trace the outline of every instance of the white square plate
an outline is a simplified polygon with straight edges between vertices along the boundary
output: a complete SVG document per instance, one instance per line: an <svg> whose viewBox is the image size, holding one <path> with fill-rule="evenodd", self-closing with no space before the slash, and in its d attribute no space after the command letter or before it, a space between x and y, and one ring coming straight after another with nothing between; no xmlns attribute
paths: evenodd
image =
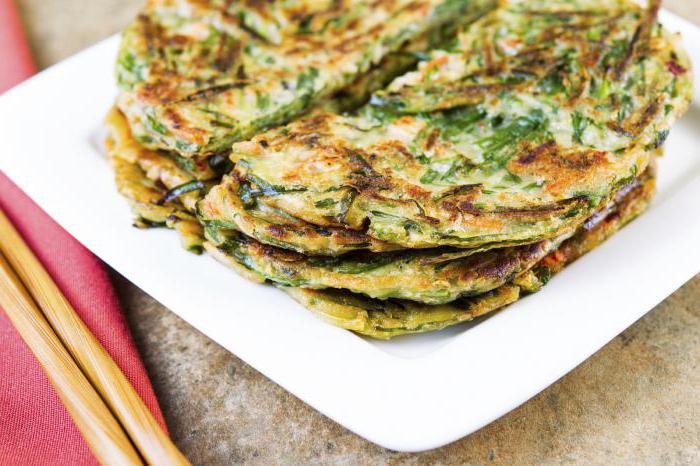
<svg viewBox="0 0 700 466"><path fill-rule="evenodd" d="M665 157L660 161L659 194L649 211L595 251L568 267L541 292L475 324L460 326L433 334L401 338L388 342L372 342L324 323L273 287L252 284L205 256L197 256L181 251L175 233L165 230L141 231L131 227L132 216L126 202L116 192L108 162L100 155L99 126L117 93L112 73L119 38L113 37L45 71L0 98L0 168L77 239L123 275L187 321L307 403L368 440L397 451L419 451L444 445L472 432L518 406L567 373L700 271L700 107L697 102L671 133ZM697 70L700 66L700 29L666 12L661 19L673 31L681 31Z"/></svg>

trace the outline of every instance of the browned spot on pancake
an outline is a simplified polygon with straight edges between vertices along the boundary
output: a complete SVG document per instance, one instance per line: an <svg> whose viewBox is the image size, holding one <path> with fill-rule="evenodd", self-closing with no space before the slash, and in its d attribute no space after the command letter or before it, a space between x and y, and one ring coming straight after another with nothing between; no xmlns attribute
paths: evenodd
<svg viewBox="0 0 700 466"><path fill-rule="evenodd" d="M321 139L321 135L317 133L306 133L304 134L299 134L295 140L303 145L308 149L312 149L316 148L318 144Z"/></svg>
<svg viewBox="0 0 700 466"><path fill-rule="evenodd" d="M657 98L648 105L639 113L639 118L635 121L630 121L630 119L622 123L612 122L608 122L606 126L619 134L631 138L635 138L639 136L653 120L661 109L660 98Z"/></svg>
<svg viewBox="0 0 700 466"><path fill-rule="evenodd" d="M352 30L357 29L360 23L360 20L357 18L352 19L347 25L347 29L350 30Z"/></svg>
<svg viewBox="0 0 700 466"><path fill-rule="evenodd" d="M240 41L235 41L231 44L227 44L225 42L217 49L217 54L214 65L217 70L222 73L229 71L232 68L240 54L241 46Z"/></svg>
<svg viewBox="0 0 700 466"><path fill-rule="evenodd" d="M517 159L517 163L522 164L528 164L532 162L540 155L550 150L553 150L557 145L554 140L550 140L538 146L533 149L528 151Z"/></svg>
<svg viewBox="0 0 700 466"><path fill-rule="evenodd" d="M175 36L170 36L165 38L163 41L164 45L171 46L183 46L189 43L190 41L191 40L187 37L182 35L173 35Z"/></svg>
<svg viewBox="0 0 700 466"><path fill-rule="evenodd" d="M618 123L616 122L608 122L607 127L612 130L618 134L629 138L633 138L637 136L636 135Z"/></svg>
<svg viewBox="0 0 700 466"><path fill-rule="evenodd" d="M619 80L623 75L633 57L638 54L639 50L648 43L652 28L656 21L661 4L661 0L651 0L644 15L642 16L633 36L628 45L626 52L614 68L614 77Z"/></svg>
<svg viewBox="0 0 700 466"><path fill-rule="evenodd" d="M144 83L141 87L137 89L137 99L146 104L166 104L174 100L177 96L176 83L177 78L172 75L172 81L167 79L169 74L165 73L163 78L151 83Z"/></svg>
<svg viewBox="0 0 700 466"><path fill-rule="evenodd" d="M572 170L580 171L584 171L597 166L607 164L607 154L605 151L587 150L589 151L578 152L574 151L563 154L560 160L561 167Z"/></svg>
<svg viewBox="0 0 700 466"><path fill-rule="evenodd" d="M360 151L347 148L343 148L349 167L351 171L348 177L348 183L360 192L374 192L384 190L391 189L393 186L389 179L377 172L365 159L364 154Z"/></svg>
<svg viewBox="0 0 700 466"><path fill-rule="evenodd" d="M425 145L426 150L431 150L434 146L440 134L440 130L438 128L434 128L427 137Z"/></svg>
<svg viewBox="0 0 700 466"><path fill-rule="evenodd" d="M170 122L169 127L175 132L176 132L179 138L193 144L203 144L208 136L208 132L201 128L190 126L178 116L173 115L176 119L178 125L177 129L174 125L169 116L166 115L166 122ZM165 113L167 114L168 107L166 108Z"/></svg>
<svg viewBox="0 0 700 466"><path fill-rule="evenodd" d="M448 220L452 222L456 220L461 213L461 212L456 202L450 201L443 201L440 205L443 211L448 213Z"/></svg>
<svg viewBox="0 0 700 466"><path fill-rule="evenodd" d="M674 60L672 60L667 63L667 67L670 72L675 76L679 76L685 74L688 70Z"/></svg>
<svg viewBox="0 0 700 466"><path fill-rule="evenodd" d="M526 265L541 258L545 253L549 243L548 241L540 241L533 244L515 247L516 248L503 249L497 254L491 254L491 260L485 261L482 259L485 254L480 254L470 257L465 265L474 272L474 275L488 280L507 280L511 278L513 274L521 272Z"/></svg>
<svg viewBox="0 0 700 466"><path fill-rule="evenodd" d="M634 53L636 45L640 38L643 31L642 25L637 27L624 55L620 61L619 61L614 70L614 78L619 81L623 76L626 69Z"/></svg>
<svg viewBox="0 0 700 466"><path fill-rule="evenodd" d="M160 46L161 41L164 34L163 27L151 20L151 17L145 14L141 14L136 18L142 30L144 39L150 52L157 50Z"/></svg>
<svg viewBox="0 0 700 466"><path fill-rule="evenodd" d="M368 242L369 240L368 236L364 232L355 230L341 228L333 230L336 235L338 240L346 244L361 243Z"/></svg>
<svg viewBox="0 0 700 466"><path fill-rule="evenodd" d="M413 159L413 155L407 147L401 141L395 140L389 140L373 145L369 150L392 155L394 154L398 154L406 158L411 160Z"/></svg>
<svg viewBox="0 0 700 466"><path fill-rule="evenodd" d="M298 55L308 52L308 50L312 48L307 44L301 44L297 46L286 50L285 54L289 56Z"/></svg>
<svg viewBox="0 0 700 466"><path fill-rule="evenodd" d="M266 19L271 19L272 17L269 7L274 3L268 0L245 0L244 3L245 5L258 13L262 17ZM225 3L229 5L235 3L231 0L227 0ZM212 2L207 2L208 6Z"/></svg>
<svg viewBox="0 0 700 466"><path fill-rule="evenodd" d="M252 239L248 239L244 242L250 249L253 254L260 256L266 257L284 262L297 262L303 260L304 256L296 252L261 243Z"/></svg>
<svg viewBox="0 0 700 466"><path fill-rule="evenodd" d="M498 71L494 60L492 44L491 40L484 40L483 54L484 58L485 70L486 75L491 76L497 73Z"/></svg>
<svg viewBox="0 0 700 466"><path fill-rule="evenodd" d="M278 239L283 239L288 236L288 232L286 228L284 226L278 225L269 225L267 228L268 233L274 237Z"/></svg>
<svg viewBox="0 0 700 466"><path fill-rule="evenodd" d="M325 113L318 113L306 118L300 119L292 125L293 132L289 134L290 138L297 137L303 137L305 133L313 132L316 133L323 133L327 132L329 128L328 124L333 115Z"/></svg>
<svg viewBox="0 0 700 466"><path fill-rule="evenodd" d="M180 129L183 125L183 121L177 111L171 107L167 107L164 111L164 116L167 122L169 122L170 126L175 129Z"/></svg>
<svg viewBox="0 0 700 466"><path fill-rule="evenodd" d="M501 219L496 216L490 215L473 215L466 212L460 212L462 224L470 229L478 229L482 231L489 231L495 233L501 233L504 225Z"/></svg>
<svg viewBox="0 0 700 466"><path fill-rule="evenodd" d="M484 262L476 262L474 265L478 266L474 271L474 275L487 280L506 280L512 276L519 263L519 258L515 255L509 254L507 255L503 254L495 257L491 260Z"/></svg>
<svg viewBox="0 0 700 466"><path fill-rule="evenodd" d="M411 198L419 200L425 200L430 199L432 193L416 185L412 184L407 184L404 189L404 192Z"/></svg>
<svg viewBox="0 0 700 466"><path fill-rule="evenodd" d="M424 221L424 222L429 223L433 225L439 225L440 223L439 219L425 215L421 213L420 213L416 215L416 219L417 218Z"/></svg>
<svg viewBox="0 0 700 466"><path fill-rule="evenodd" d="M457 204L459 210L463 212L477 217L482 216L489 216L495 218L504 217L522 219L537 219L549 217L554 214L562 213L579 203L585 203L587 199L581 198L571 198L556 203L534 206L512 207L498 207L488 210L480 207L469 201L462 201Z"/></svg>
<svg viewBox="0 0 700 466"><path fill-rule="evenodd" d="M423 8L421 9L425 9L425 2L418 1L414 1L403 7L408 11L417 10ZM385 1L384 4L384 8L390 9L395 7L393 6L396 3L393 1Z"/></svg>
<svg viewBox="0 0 700 466"><path fill-rule="evenodd" d="M469 201L462 201L457 204L457 209L461 212L465 212L471 215L475 216L479 216L483 213L483 210L476 206L473 202Z"/></svg>
<svg viewBox="0 0 700 466"><path fill-rule="evenodd" d="M231 174L232 178L237 182L234 184L228 184L229 190L232 192L237 192L238 188L238 184L243 182L247 180L247 170L241 167L240 165L236 164Z"/></svg>
<svg viewBox="0 0 700 466"><path fill-rule="evenodd" d="M512 160L508 163L507 167L510 172L517 175L527 175L543 179L545 190L553 194L563 193L569 187L595 177L609 166L608 153L604 151L598 151L591 149L565 149L554 144L546 143L535 147L531 144L524 143L521 150L523 155Z"/></svg>
<svg viewBox="0 0 700 466"><path fill-rule="evenodd" d="M501 207L497 208L490 212L490 213L513 218L534 218L532 219L547 217L551 216L553 214L562 213L578 204L582 204L588 201L584 198L571 198L555 203L536 206L531 206L515 208Z"/></svg>
<svg viewBox="0 0 700 466"><path fill-rule="evenodd" d="M250 82L244 81L238 81L230 83L224 84L207 88L188 95L181 99L183 102L190 102L208 100L217 95L232 89L241 88L245 87Z"/></svg>
<svg viewBox="0 0 700 466"><path fill-rule="evenodd" d="M384 28L384 24L377 24L367 31L349 36L337 44L333 46L334 50L341 53L346 53L357 49L361 43L370 41L372 37L379 36ZM349 31L357 28L359 21L355 20L346 27ZM358 23L352 23L356 21Z"/></svg>
<svg viewBox="0 0 700 466"><path fill-rule="evenodd" d="M661 99L657 98L646 107L642 113L639 119L635 124L635 129L638 134L648 126L648 125L653 119L660 110L660 100Z"/></svg>
<svg viewBox="0 0 700 466"><path fill-rule="evenodd" d="M600 48L590 48L581 56L581 61L584 67L584 71L587 68L592 68L598 65L602 54ZM589 47L590 47L590 44L585 44Z"/></svg>
<svg viewBox="0 0 700 466"><path fill-rule="evenodd" d="M282 177L283 180L288 183L292 183L302 181L303 177L299 171L292 171L284 174Z"/></svg>

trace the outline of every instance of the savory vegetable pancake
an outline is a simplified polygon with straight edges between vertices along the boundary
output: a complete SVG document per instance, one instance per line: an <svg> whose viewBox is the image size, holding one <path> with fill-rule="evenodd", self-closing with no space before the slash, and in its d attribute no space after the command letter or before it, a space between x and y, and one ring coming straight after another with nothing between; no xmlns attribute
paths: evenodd
<svg viewBox="0 0 700 466"><path fill-rule="evenodd" d="M118 110L112 108L105 119L108 133L105 142L107 155L115 173L115 183L120 194L127 199L137 217L133 225L142 228L157 226L167 226L174 229L179 233L183 247L192 252L201 253L204 239L202 227L192 213L199 198L199 192L207 189L202 182L195 180L185 171L176 165L171 158L159 153L143 148L134 141L124 118Z"/></svg>
<svg viewBox="0 0 700 466"><path fill-rule="evenodd" d="M468 321L502 308L517 301L520 296L520 287L505 285L489 293L455 303L439 305L428 305L405 301L388 301L374 300L347 292L332 290L323 291L289 287L281 287L285 292L302 305L330 323L366 336L378 339L387 339L401 335L434 331Z"/></svg>
<svg viewBox="0 0 700 466"><path fill-rule="evenodd" d="M202 224L210 227L237 230L264 243L303 253L311 252L315 254L333 256L360 249L365 249L376 252L397 249L397 247L374 239L362 232L343 228L321 227L294 217L277 209L269 207L252 195L242 194L242 188L235 177L224 176L222 182L213 188L198 205L198 217Z"/></svg>
<svg viewBox="0 0 700 466"><path fill-rule="evenodd" d="M390 299L386 300L372 299L362 295L340 290L317 290L306 288L279 286L289 295L316 314L333 324L373 338L386 339L405 334L433 331L470 320L501 308L516 301L525 293L535 292L566 265L595 248L646 209L654 194L654 177L651 173L620 192L614 203L588 220L575 236L565 241L561 246L538 263L534 268L515 277L511 282L487 293L441 305L428 305L405 300ZM263 283L264 277L242 265L237 259L208 243L204 246L218 259L251 279Z"/></svg>
<svg viewBox="0 0 700 466"><path fill-rule="evenodd" d="M163 202L166 192L150 179L146 175L138 166L118 157L110 155L109 159L115 173L115 180L119 193L127 199L137 217L133 225L142 228L165 226L175 229L180 235L182 246L189 251L196 253L201 253L204 239L202 228L194 216L185 211L180 205L172 202Z"/></svg>
<svg viewBox="0 0 700 466"><path fill-rule="evenodd" d="M460 298L482 294L504 285L516 276L529 270L576 232L571 231L561 236L526 245L481 251L472 249L438 248L419 250L407 250L379 253L360 251L338 257L308 256L258 242L238 232L214 227L205 223L206 238L223 253L235 258L240 264L265 279L278 284L295 287L317 289L332 288L343 289L380 299L396 298L431 304L445 304ZM646 172L619 190L623 195L647 180L652 176ZM616 196L595 215L602 216L614 208L618 200Z"/></svg>
<svg viewBox="0 0 700 466"><path fill-rule="evenodd" d="M427 51L454 39L459 24L471 19L466 16L462 21L448 24L438 30L432 30L410 41L400 50L389 54L383 58L379 64L372 67L365 73L357 77L354 82L336 92L330 97L315 103L315 107L337 112L353 110L367 102L372 93L385 87L392 79L414 67L420 57L424 57ZM222 174L231 166L226 154L216 154L204 160L184 157L173 151L159 151L161 156L167 156L177 163L180 168L192 178L205 181L220 179ZM111 109L106 119L107 127L117 127L111 130L118 132L125 141L124 148L132 159L140 154L152 158L153 150L149 152L146 147L137 141L122 113L117 109ZM134 149L140 147L139 152Z"/></svg>
<svg viewBox="0 0 700 466"><path fill-rule="evenodd" d="M265 128L285 122L306 110L313 104L350 84L389 53L400 49L406 42L445 25L477 16L493 6L492 0L360 0L356 1L314 0L246 1L150 0L144 10L125 31L117 63L117 78L122 90L118 102L139 142L150 148L167 149L201 164L208 155L228 150L233 142L246 139Z"/></svg>
<svg viewBox="0 0 700 466"><path fill-rule="evenodd" d="M200 192L205 190L205 184L197 181L192 174L178 165L173 159L162 153L148 149L140 145L134 138L126 120L121 112L117 108L112 108L104 120L107 131L107 149L110 155L121 159L137 166L145 172L151 180L160 184L168 190L180 188L177 194L177 198L187 210L193 212L197 201L201 198ZM184 189L189 186L188 190Z"/></svg>
<svg viewBox="0 0 700 466"><path fill-rule="evenodd" d="M662 145L674 120L686 110L692 91L690 65L677 40L657 23L658 1L645 10L626 0L525 1L513 0L467 27L449 50L437 51L415 71L395 80L386 91L375 94L370 105L348 117L321 111L235 145L231 158L236 164L233 176L240 185L237 194L247 206L263 205L320 227L354 229L372 238L406 248L426 248L447 245L466 248L537 241L558 236L580 224L616 190L647 169L652 149ZM308 253L328 254L306 248Z"/></svg>
<svg viewBox="0 0 700 466"><path fill-rule="evenodd" d="M379 299L398 298L430 304L444 304L466 296L473 296L490 291L504 284L517 274L528 270L558 246L565 239L544 240L530 245L492 250L460 257L459 253L437 249L425 250L421 252L409 250L385 253L360 252L339 257L308 256L260 243L234 231L204 229L208 239L220 249L266 279L281 285L317 289L332 288L345 289Z"/></svg>
<svg viewBox="0 0 700 466"><path fill-rule="evenodd" d="M166 221L174 215L181 220L190 220L199 226L194 216L196 204L210 187L210 182L197 180L190 172L180 167L169 155L143 147L135 140L123 115L118 109L112 108L104 120L108 134L106 140L107 152L114 169L119 192L128 199L137 217L136 224L142 227L157 226L168 226L181 228L182 224ZM260 231L264 238L267 231L267 242L275 242L291 249L302 251L309 247L316 251L325 251L330 254L368 248L377 251L393 250L397 247L376 240L356 231L334 228L323 228L300 221L296 221L290 216L277 214L274 209L259 208L245 209L238 197L228 195L228 191L217 187L222 198L210 197L221 201L221 205L209 201L200 208L201 221L212 227L236 228L236 224L227 218L239 211L247 216L240 222L248 227L245 231L256 237L254 231ZM186 249L196 240L193 236L185 240ZM202 229L198 228L200 239L197 243L201 245ZM242 204L232 210L231 203ZM188 234L196 229L188 228Z"/></svg>
<svg viewBox="0 0 700 466"><path fill-rule="evenodd" d="M646 209L654 192L655 162L674 122L686 110L692 94L691 66L677 39L656 22L660 0L651 0L645 9L628 0L274 0L152 0L124 34L116 68L121 92L107 119L107 151L119 193L126 197L137 217L135 227L173 227L188 251L204 252L255 282L272 284L335 325L376 338L436 330L495 311L544 286L553 274L594 248Z"/></svg>
<svg viewBox="0 0 700 466"><path fill-rule="evenodd" d="M110 135L110 153L138 166L153 182L166 188L169 192L162 196L182 205L187 212L194 212L194 204L208 189L212 180L219 180L226 169L231 169L227 155L217 154L205 160L183 157L176 152L150 149L141 144L143 137L135 137L124 115L118 109L112 108L106 118L106 125ZM316 107L336 111L343 111L356 108L367 101L371 93L385 86L394 77L414 66L419 57L424 57L427 51L454 39L459 25L472 20L473 16L463 15L411 39L399 50L388 54L378 64L373 66L365 73L360 75L348 86L336 92L330 97L318 102L314 99L309 99ZM130 200L140 218L136 220L140 226L162 225L163 209ZM117 69L120 81L127 80L130 88L136 86L138 80L123 67L133 65L133 59L125 51L132 35L130 30L126 34ZM139 170L123 165L119 172L123 175L129 170L132 180ZM143 181L130 186L143 186ZM357 236L352 232L343 236ZM122 193L127 185L122 182ZM246 8L247 3L236 6ZM130 192L132 199L135 191ZM478 14L476 6L473 11ZM255 9L250 14L256 14Z"/></svg>

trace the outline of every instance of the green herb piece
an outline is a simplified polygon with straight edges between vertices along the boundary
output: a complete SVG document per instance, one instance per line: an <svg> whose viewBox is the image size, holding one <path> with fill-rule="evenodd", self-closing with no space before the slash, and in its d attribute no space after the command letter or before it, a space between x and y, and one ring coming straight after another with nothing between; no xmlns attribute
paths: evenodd
<svg viewBox="0 0 700 466"><path fill-rule="evenodd" d="M314 205L318 208L328 208L333 206L337 204L336 200L331 198L327 198L315 202Z"/></svg>
<svg viewBox="0 0 700 466"><path fill-rule="evenodd" d="M594 121L578 112L574 112L571 117L572 121L573 130L573 134L572 138L575 143L583 144L583 135L588 126Z"/></svg>
<svg viewBox="0 0 700 466"><path fill-rule="evenodd" d="M195 191L200 190L205 188L204 182L197 180L192 180L194 181L187 182L173 188L166 192L166 194L159 200L157 202L158 205L162 205L168 202L170 202L183 195Z"/></svg>

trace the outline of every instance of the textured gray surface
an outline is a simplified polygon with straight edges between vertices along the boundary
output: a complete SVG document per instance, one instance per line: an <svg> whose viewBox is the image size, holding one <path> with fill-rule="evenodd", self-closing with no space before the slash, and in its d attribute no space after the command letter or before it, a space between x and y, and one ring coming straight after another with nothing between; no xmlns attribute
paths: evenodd
<svg viewBox="0 0 700 466"><path fill-rule="evenodd" d="M301 464L306 463L369 464L482 464L570 463L589 464L700 464L700 276L696 277L649 314L568 375L530 401L471 436L440 449L416 455L391 452L372 445L319 414L194 329L118 275L114 274L114 281L175 441L195 464ZM119 30L136 13L141 0L19 0L38 63L45 67ZM700 24L700 1L676 0L665 2L669 7ZM174 253L179 253L177 239L173 238Z"/></svg>

